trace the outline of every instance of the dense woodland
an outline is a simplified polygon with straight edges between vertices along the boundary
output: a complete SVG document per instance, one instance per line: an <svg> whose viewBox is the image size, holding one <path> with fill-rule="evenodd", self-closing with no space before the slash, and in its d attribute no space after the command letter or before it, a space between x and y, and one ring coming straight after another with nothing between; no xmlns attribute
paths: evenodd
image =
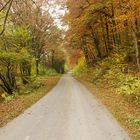
<svg viewBox="0 0 140 140"><path fill-rule="evenodd" d="M33 75L39 76L38 75L45 73L46 69L55 69L56 72L60 73L64 73L64 67L65 57L63 51L61 47L62 41L62 31L55 25L54 20L49 9L53 9L51 4L55 4L49 1L39 0L40 1L28 0L21 1L15 0L1 0L0 3L0 85L0 89L4 91L9 94L13 94L13 93L18 91L21 83L25 85L29 83Z"/></svg>
<svg viewBox="0 0 140 140"><path fill-rule="evenodd" d="M113 85L124 83L121 88L122 93L131 94L136 94L136 98L139 98L140 94L140 81L139 77L140 67L140 1L136 0L120 0L116 1L112 0L78 0L76 1L72 0L68 0L67 3L68 11L66 17L65 15L64 21L69 25L69 29L67 33L66 32L67 45L76 50L77 51L71 51L71 63L78 63L78 59L79 57L79 66L76 66L77 73L85 71L85 67L89 67L87 71L92 67L94 68L91 71L92 76L92 81L100 80L100 78L104 80L109 84L117 80L117 82ZM137 90L134 93L133 90ZM76 55L77 57L72 57Z"/></svg>
<svg viewBox="0 0 140 140"><path fill-rule="evenodd" d="M131 136L134 140L140 140L140 131L139 133L140 125L140 1L138 0L73 0L67 0L66 4L68 9L67 13L64 18L64 23L65 21L69 28L66 34L67 45L70 50L70 59L69 63L73 69L74 74L77 76L80 81L89 87L90 91L95 95L111 110L113 114L118 120L128 131Z"/></svg>
<svg viewBox="0 0 140 140"><path fill-rule="evenodd" d="M115 115L122 111L119 115L120 119L129 131L131 136L136 140L140 138L139 132L140 122L140 60L140 0L0 0L0 103L6 99L16 94L18 96L25 91L22 90L26 88L26 94L30 85L34 89L40 87L40 83L34 83L40 76L44 77L50 75L56 75L64 73L69 70L73 70L73 75L77 78L79 78L97 87L100 93L101 88L108 91L109 95L103 93L101 98L105 98L109 96L106 102L110 102L109 107L113 104L117 105L120 101L119 108L115 114Z"/></svg>
<svg viewBox="0 0 140 140"><path fill-rule="evenodd" d="M11 95L19 90L20 84L27 85L29 84L33 76L38 76L41 74L45 74L47 69L53 69L59 73L64 73L67 67L74 69L74 73L78 74L91 72L91 82L99 83L95 81L106 81L111 86L116 86L121 93L131 95L135 98L139 99L140 95L140 81L139 77L140 69L140 7L140 1L134 0L121 0L117 1L111 0L76 0L78 1L70 0L65 1L63 0L56 1L50 0L26 0L22 1L14 0L1 0L0 5L0 84L1 90ZM59 15L58 7L66 14ZM57 14L57 23L55 18L54 18Z"/></svg>
<svg viewBox="0 0 140 140"><path fill-rule="evenodd" d="M74 69L75 73L79 74L86 71L91 71L91 81L101 80L102 81L106 80L107 83L112 83L116 86L117 85L119 92L132 95L139 100L140 94L140 81L139 77L140 69L140 1L134 0L121 0L117 1L111 0L76 0L78 1L70 0L65 1L63 0L56 1L48 0L26 0L22 1L6 0L1 0L0 7L0 73L0 88L2 92L6 92L10 95L20 90L20 85L28 85L34 75L38 76L41 74L45 74L47 69L53 69L59 73L64 73L66 67ZM57 15L58 7L66 14ZM59 23L54 17L54 12L57 16Z"/></svg>
<svg viewBox="0 0 140 140"><path fill-rule="evenodd" d="M129 49L130 50L135 51L135 56L128 56L131 57L128 61L133 61L139 71L140 69L139 41L140 37L139 33L140 27L140 2L136 0L120 0L116 1L112 0L77 0L79 1L68 0L69 15L65 18L69 18L68 23L70 28L69 35L70 35L69 39L70 39L72 44L71 45L79 47L83 51L87 64L92 65L94 65L97 61L106 57L114 50L120 50L125 51Z"/></svg>

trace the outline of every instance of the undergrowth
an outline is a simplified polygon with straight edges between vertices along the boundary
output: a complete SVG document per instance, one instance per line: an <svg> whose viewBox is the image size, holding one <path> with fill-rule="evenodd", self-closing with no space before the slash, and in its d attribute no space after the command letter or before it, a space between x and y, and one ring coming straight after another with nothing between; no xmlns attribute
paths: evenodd
<svg viewBox="0 0 140 140"><path fill-rule="evenodd" d="M116 92L128 97L132 98L136 101L140 102L140 78L133 69L132 63L130 64L126 61L128 61L128 55L127 51L118 50L121 52L119 54L118 51L114 51L114 52L110 54L110 56L96 63L94 67L90 67L86 66L86 64L84 58L82 58L80 59L78 64L74 69L73 71L74 75L79 76L83 74L86 74L87 80L99 86L102 86L106 88L110 88L112 87L116 89Z"/></svg>
<svg viewBox="0 0 140 140"><path fill-rule="evenodd" d="M25 93L25 95L30 94L35 91L42 87L44 84L44 80L42 79L45 79L49 77L60 76L62 75L58 73L53 69L49 69L43 72L46 72L41 74L37 77L35 76L32 76L28 82L29 83L24 85L20 79L17 80L17 90L11 95L10 95L5 92L1 90L0 91L0 103L4 102L6 103L12 100L20 95L24 95Z"/></svg>

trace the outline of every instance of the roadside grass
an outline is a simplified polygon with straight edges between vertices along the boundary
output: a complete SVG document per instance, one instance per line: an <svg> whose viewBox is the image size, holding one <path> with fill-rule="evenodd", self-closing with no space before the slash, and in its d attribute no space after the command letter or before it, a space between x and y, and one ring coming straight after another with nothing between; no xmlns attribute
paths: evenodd
<svg viewBox="0 0 140 140"><path fill-rule="evenodd" d="M83 75L79 77L76 78L87 87L91 92L92 93L111 111L114 116L120 123L128 133L133 140L140 140L140 103L138 102L134 102L136 101L131 98L129 98L123 95L118 93L115 88L108 87L107 88L106 83L102 83L102 86L98 86L100 85L94 83L89 80L90 78L90 74L86 75Z"/></svg>
<svg viewBox="0 0 140 140"><path fill-rule="evenodd" d="M6 124L13 119L22 113L22 112L42 98L44 96L56 85L60 78L60 76L39 76L34 84L32 84L21 90L19 94L18 95L14 95L14 97L8 97L8 100L4 101L5 102L0 102L0 127L4 126Z"/></svg>

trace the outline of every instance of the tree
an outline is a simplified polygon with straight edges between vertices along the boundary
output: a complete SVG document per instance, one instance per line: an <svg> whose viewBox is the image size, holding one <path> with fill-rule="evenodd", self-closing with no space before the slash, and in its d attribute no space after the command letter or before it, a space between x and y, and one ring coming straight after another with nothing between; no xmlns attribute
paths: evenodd
<svg viewBox="0 0 140 140"><path fill-rule="evenodd" d="M16 81L17 73L17 69L18 65L19 65L25 61L28 62L30 60L30 56L27 54L25 54L25 51L21 51L20 53L4 51L0 51L0 87L6 92L11 95L12 94L15 92L16 92L17 88Z"/></svg>
<svg viewBox="0 0 140 140"><path fill-rule="evenodd" d="M3 21L1 27L2 25L2 29L0 31L0 36L3 34L6 28L6 24L8 19L9 14L13 1L14 0L9 0L5 2L4 0L1 4L0 14L1 12L5 13L6 14L2 17ZM8 7L8 8L7 9L7 7ZM4 11L5 12L3 12L3 11Z"/></svg>
<svg viewBox="0 0 140 140"><path fill-rule="evenodd" d="M139 13L140 5L138 1L131 1L133 0L126 1L118 0L120 1L108 0L82 0L76 1L76 5L73 5L74 1L75 0L68 0L67 5L69 12L65 18L65 20L69 26L69 30L67 36L69 42L70 40L72 47L74 43L74 45L82 50L85 56L86 61L89 66L94 65L97 61L102 59L110 54L115 49L125 48L127 46L131 47L133 45L135 46L135 50L136 58L135 56L136 64L139 71L140 69L140 60L139 51L140 51L138 42L139 27L140 22L139 18Z"/></svg>

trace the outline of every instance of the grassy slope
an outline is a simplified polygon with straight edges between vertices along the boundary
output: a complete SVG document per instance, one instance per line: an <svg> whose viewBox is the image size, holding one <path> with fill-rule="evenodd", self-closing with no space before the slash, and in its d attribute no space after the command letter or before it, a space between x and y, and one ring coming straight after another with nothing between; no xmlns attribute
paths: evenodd
<svg viewBox="0 0 140 140"><path fill-rule="evenodd" d="M108 88L106 87L106 83L102 83L102 86L98 86L98 84L96 84L96 85L91 82L91 77L94 77L89 75L91 74L88 71L88 74L83 74L79 77L78 78L93 94L94 95L111 111L115 118L117 118L117 119L128 132L132 138L134 140L139 140L140 138L140 104L135 102L133 102L133 100L127 98L122 95L117 93L115 88ZM91 72L92 74L92 71Z"/></svg>
<svg viewBox="0 0 140 140"><path fill-rule="evenodd" d="M38 89L37 90L32 92L32 93L27 94L23 94L19 96L18 96L10 101L6 103L0 103L0 127L4 126L7 123L11 120L19 115L26 109L35 103L44 96L56 85L60 78L61 77L55 76L53 77L43 78L43 77L38 79L43 83L43 86L42 86Z"/></svg>

